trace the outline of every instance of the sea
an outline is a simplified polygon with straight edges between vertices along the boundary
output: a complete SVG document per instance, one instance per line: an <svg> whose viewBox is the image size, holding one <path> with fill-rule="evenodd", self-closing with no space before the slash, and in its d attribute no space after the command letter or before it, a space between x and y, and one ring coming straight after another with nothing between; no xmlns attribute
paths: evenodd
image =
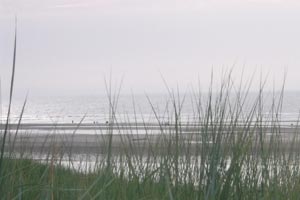
<svg viewBox="0 0 300 200"><path fill-rule="evenodd" d="M78 123L82 120L82 123L106 123L110 120L113 113L115 119L119 122L148 122L167 121L173 118L176 113L180 113L180 117L182 121L193 121L195 117L200 117L197 115L202 107L202 113L205 113L208 103L209 95L205 93L201 94L181 94L177 95L161 94L124 94L108 97L108 95L88 95L48 96L46 95L42 96L28 97L22 117L21 123ZM262 105L260 105L266 118L269 118L272 113L276 112L280 121L287 123L294 123L298 121L300 108L300 92L285 92L283 96L282 105L280 102L281 93L269 93L262 94ZM17 123L20 118L22 109L25 99L17 97L13 97L10 117L9 118L9 123ZM251 110L259 97L258 93L250 93L246 96L242 94L241 102L243 102L243 112L247 115ZM1 123L5 123L7 119L8 103L8 99L1 98L0 119ZM237 94L230 94L227 104L234 105L237 99ZM212 94L212 109L213 109L221 94ZM174 99L175 99L177 110L174 109ZM275 101L275 105L276 111L272 110Z"/></svg>

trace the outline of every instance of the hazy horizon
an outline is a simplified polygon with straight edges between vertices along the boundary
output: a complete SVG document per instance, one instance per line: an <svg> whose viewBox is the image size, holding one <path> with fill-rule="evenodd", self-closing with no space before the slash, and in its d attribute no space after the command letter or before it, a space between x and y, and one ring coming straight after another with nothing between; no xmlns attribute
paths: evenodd
<svg viewBox="0 0 300 200"><path fill-rule="evenodd" d="M161 93L166 91L162 75L169 86L174 88L178 85L182 91L193 86L197 86L199 80L201 88L205 91L210 83L211 71L214 70L214 82L219 82L220 74L234 66L234 79L239 82L241 73L244 69L244 81L249 79L256 70L253 89L258 88L260 76L268 78L267 89L272 90L273 85L280 90L284 77L285 70L287 73L286 90L300 91L299 85L300 63L300 27L296 25L300 23L300 2L296 1L265 0L257 1L245 0L241 1L229 0L222 1L170 0L139 1L135 0L122 1L116 0L111 1L89 0L46 0L42 2L35 0L25 1L27 2L3 0L0 4L0 73L3 93L8 92L12 60L14 29L14 15L18 17L17 67L16 71L15 94L20 97L28 92L32 95L82 95L101 94L105 93L104 76L107 80L111 71L113 82L119 82L124 75L123 93Z"/></svg>

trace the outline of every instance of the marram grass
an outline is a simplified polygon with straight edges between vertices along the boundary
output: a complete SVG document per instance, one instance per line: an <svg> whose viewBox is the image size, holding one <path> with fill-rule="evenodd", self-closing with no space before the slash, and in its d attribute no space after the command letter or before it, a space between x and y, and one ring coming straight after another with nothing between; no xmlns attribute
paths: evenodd
<svg viewBox="0 0 300 200"><path fill-rule="evenodd" d="M19 156L14 152L6 152L12 149L7 145L5 155L2 161L0 193L2 199L298 199L300 191L300 169L298 129L297 123L292 129L282 128L279 119L280 107L276 104L270 108L269 117L265 117L261 108L264 99L258 97L253 103L251 109L244 111L240 104L246 96L234 101L230 98L229 88L225 88L221 92L211 96L203 106L196 108L194 121L190 123L183 123L180 116L181 104L176 98L171 97L172 104L174 117L169 117L170 129L165 129L157 117L157 123L161 126L159 140L147 140L142 148L140 143L129 142L130 133L134 134L135 126L131 127L124 136L119 144L124 146L122 154L113 152L114 136L109 137L108 143L100 143L105 151L98 154L99 158L93 168L86 168L84 160L75 168L72 159L72 152L65 152L49 151L47 158L42 161L31 160L30 154L23 158ZM115 116L115 121L103 136L122 131L122 127ZM62 153L67 153L70 159L69 165L63 165L60 161L64 159ZM136 149L144 149L144 152L137 152ZM285 129L294 132L284 133ZM184 131L190 127L189 133ZM280 100L283 93L278 96ZM152 112L156 113L154 107Z"/></svg>

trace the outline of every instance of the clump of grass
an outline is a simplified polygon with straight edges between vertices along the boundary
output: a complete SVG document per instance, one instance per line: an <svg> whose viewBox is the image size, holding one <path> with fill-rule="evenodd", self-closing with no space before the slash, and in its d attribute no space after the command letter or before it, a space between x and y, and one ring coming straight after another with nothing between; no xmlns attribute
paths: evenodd
<svg viewBox="0 0 300 200"><path fill-rule="evenodd" d="M284 93L279 93L279 98L272 97L274 102L270 108L269 117L265 117L263 107L263 93L259 94L250 109L243 110L247 100L247 93L232 93L232 81L224 82L219 92L215 94L211 89L205 103L199 102L199 96L193 94L196 109L193 113L193 120L187 122L183 120L181 115L185 100L170 90L170 98L167 103L169 115L167 126L159 117L157 111L148 97L149 102L157 121L159 134L147 133L147 122L142 125L146 132L143 136L147 139L136 142L131 141L136 135L134 130L140 130L141 125L127 121L118 121L117 113L114 113L114 123L108 125L107 131L100 135L104 141L102 151L97 154L98 158L94 168L83 167L86 163L83 159L76 168L74 163L65 168L60 161L64 155L54 151L49 152L49 156L41 162L24 159L17 159L12 157L4 158L1 189L4 199L30 199L34 198L69 199L201 199L271 199L288 197L292 199L296 198L300 190L299 183L300 177L298 147L298 124L294 128L295 133L284 133L285 127L281 127L279 113ZM122 132L119 143L112 139ZM115 152L116 144L120 145L121 151ZM69 161L72 164L72 155L68 151ZM125 123L132 125L128 129L124 129ZM289 136L288 141L284 140L285 136ZM113 136L112 131L117 132ZM237 95L232 98L233 94Z"/></svg>

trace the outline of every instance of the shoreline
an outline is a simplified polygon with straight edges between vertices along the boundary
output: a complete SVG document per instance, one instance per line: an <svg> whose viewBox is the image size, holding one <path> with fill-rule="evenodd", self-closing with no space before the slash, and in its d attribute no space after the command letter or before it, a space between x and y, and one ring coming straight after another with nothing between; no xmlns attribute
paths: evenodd
<svg viewBox="0 0 300 200"><path fill-rule="evenodd" d="M180 150L182 154L187 151L194 153L201 148L203 144L201 140L201 128L197 127L186 129L181 129L176 139L176 135L175 128L170 126L158 129L156 127L152 126L142 129L137 129L132 126L131 129L121 129L120 126L118 128L108 127L99 133L97 127L92 128L88 126L89 129L79 128L75 130L69 129L60 129L62 126L49 127L49 125L45 125L44 129L40 129L40 125L36 126L29 125L21 127L16 138L15 137L15 130L10 130L6 140L6 151L12 149L16 152L32 152L47 153L52 151L56 151L64 153L70 153L78 154L82 153L87 154L106 154L108 150L110 136L112 136L111 150L113 154L119 154L130 151L131 154L148 154L149 151L159 153L168 152L174 148L167 145L174 145L177 139L180 146ZM281 136L281 143L279 148L283 151L286 151L292 142L295 134L299 132L297 126L293 127L285 127L278 129L276 133ZM266 143L272 136L273 128L264 128L263 131ZM205 145L210 146L214 145L212 141L206 140ZM296 146L298 146L295 150L300 150L299 141L296 141ZM237 128L235 136L243 129ZM252 131L257 133L260 129L252 128ZM70 125L68 124L64 124L63 127ZM226 128L222 132L226 133ZM226 142L222 143L226 147ZM0 129L1 133L4 131Z"/></svg>

